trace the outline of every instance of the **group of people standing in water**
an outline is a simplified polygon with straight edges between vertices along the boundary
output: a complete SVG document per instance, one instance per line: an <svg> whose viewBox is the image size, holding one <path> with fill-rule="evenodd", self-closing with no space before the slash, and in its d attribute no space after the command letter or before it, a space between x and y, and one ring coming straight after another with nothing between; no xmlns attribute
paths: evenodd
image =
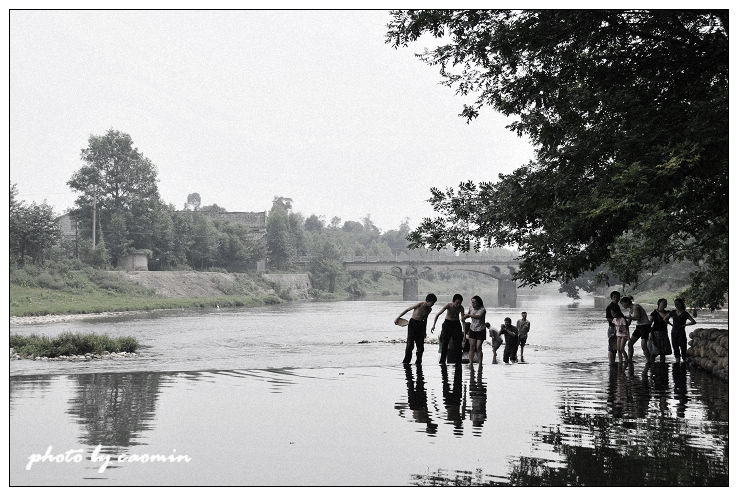
<svg viewBox="0 0 738 496"><path fill-rule="evenodd" d="M686 327L697 323L686 309L684 301L680 298L674 300L675 310L667 310L667 300L662 298L658 300L656 309L649 314L645 310L640 304L634 303L632 298L627 296L622 297L618 291L613 291L610 295L611 302L606 309L606 318L609 324L608 329L608 344L609 360L611 364L615 362L616 352L620 362L624 361L633 362L634 345L640 338L642 351L650 364L659 356L662 363L666 356L673 353L677 362L686 358L687 344ZM628 327L635 321L635 327L631 336ZM672 326L670 343L668 332L668 326ZM623 311L628 311L627 317ZM625 349L626 343L628 348L626 353Z"/></svg>
<svg viewBox="0 0 738 496"><path fill-rule="evenodd" d="M486 322L486 311L481 297L474 295L471 300L471 308L466 314L462 305L463 297L459 294L455 294L450 302L446 304L437 313L430 331L433 333L440 315L446 312L439 338L440 363L462 363L463 351L468 343L470 365L476 362L481 364L483 356L482 346L489 332L493 348L493 363L497 363L497 349L501 346L503 335L505 340L503 359L504 363L517 362L517 350L521 350L520 357L523 361L523 353L530 327L526 312L522 312L521 318L514 327L510 318L505 318L499 331ZM395 324L399 323L402 316L411 311L413 312L408 324L407 341L403 364L410 364L413 348L416 348L416 364L422 363L427 320L437 299L435 294L429 293L425 300L406 308L395 320Z"/></svg>

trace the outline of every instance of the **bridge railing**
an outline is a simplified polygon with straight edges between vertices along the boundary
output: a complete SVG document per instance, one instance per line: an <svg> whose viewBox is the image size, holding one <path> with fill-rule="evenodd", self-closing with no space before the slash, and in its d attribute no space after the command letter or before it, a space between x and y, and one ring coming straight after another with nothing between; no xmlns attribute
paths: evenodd
<svg viewBox="0 0 738 496"><path fill-rule="evenodd" d="M390 256L366 256L346 255L342 258L343 263L372 263L407 262L418 262L422 263L435 262L474 262L478 263L493 262L497 263L504 262L517 263L513 258L506 259L501 257L483 256L476 254L468 254L450 255L433 252L434 253L421 253L410 255L403 253ZM294 261L299 264L306 264L311 262L312 258L308 256L299 256Z"/></svg>

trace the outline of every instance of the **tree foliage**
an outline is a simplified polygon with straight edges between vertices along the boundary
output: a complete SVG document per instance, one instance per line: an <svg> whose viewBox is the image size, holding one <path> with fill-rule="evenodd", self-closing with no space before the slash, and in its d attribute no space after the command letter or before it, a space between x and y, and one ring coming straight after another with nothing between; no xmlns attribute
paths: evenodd
<svg viewBox="0 0 738 496"><path fill-rule="evenodd" d="M516 245L523 252L518 280L531 285L554 280L569 282L586 272L607 266L626 284L635 283L642 272L675 260L689 259L701 266L693 276L689 296L693 304L720 307L728 287L727 257L728 217L728 11L558 10L532 11L421 11L393 11L386 41L396 47L405 46L426 33L439 39L439 46L420 55L425 62L439 67L443 84L472 99L460 114L471 121L487 106L516 119L508 128L529 138L536 147L536 159L493 182L462 182L458 188L432 189L430 202L441 217L425 220L408 238L414 247L452 248L467 251L494 245Z"/></svg>
<svg viewBox="0 0 738 496"><path fill-rule="evenodd" d="M17 198L18 193L16 184L11 184L9 194L9 249L11 259L23 265L28 257L34 263L42 263L46 258L51 248L60 240L61 232L56 222L56 217L51 206L44 202L38 205L34 202L27 204Z"/></svg>

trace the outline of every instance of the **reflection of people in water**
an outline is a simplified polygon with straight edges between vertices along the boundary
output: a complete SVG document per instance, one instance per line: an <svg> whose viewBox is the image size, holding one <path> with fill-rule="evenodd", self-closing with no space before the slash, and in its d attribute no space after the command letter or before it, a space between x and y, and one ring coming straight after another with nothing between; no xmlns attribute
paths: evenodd
<svg viewBox="0 0 738 496"><path fill-rule="evenodd" d="M676 363L672 364L672 377L674 385L674 395L678 402L676 409L677 417L684 418L687 404L689 400L687 393L686 368L686 363Z"/></svg>
<svg viewBox="0 0 738 496"><path fill-rule="evenodd" d="M416 364L417 382L414 380L411 366L407 363L404 367L405 369L406 381L408 392L408 405L416 422L426 424L426 433L436 433L438 425L432 422L429 414L427 402L427 396L423 374L422 366Z"/></svg>
<svg viewBox="0 0 738 496"><path fill-rule="evenodd" d="M475 378L475 373L473 365L470 361L470 374L469 393L471 404L471 412L470 416L473 427L481 427L486 419L486 405L487 397L486 386L482 379L482 366L480 365Z"/></svg>
<svg viewBox="0 0 738 496"><path fill-rule="evenodd" d="M454 434L459 435L463 434L463 426L462 415L460 409L462 401L462 368L458 366L454 367L453 384L449 386L448 369L445 363L441 366L442 382L442 387L444 402L447 412L447 420L453 423L454 427Z"/></svg>

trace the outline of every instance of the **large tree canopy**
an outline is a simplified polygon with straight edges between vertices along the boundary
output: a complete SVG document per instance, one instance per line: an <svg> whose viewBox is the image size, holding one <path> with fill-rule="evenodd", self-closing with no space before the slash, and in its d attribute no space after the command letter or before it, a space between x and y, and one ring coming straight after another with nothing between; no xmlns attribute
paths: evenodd
<svg viewBox="0 0 738 496"><path fill-rule="evenodd" d="M471 99L460 114L471 121L486 105L516 119L508 128L531 139L536 148L536 159L494 182L462 183L458 188L432 189L430 202L441 217L425 220L408 236L412 246L440 249L447 246L466 251L486 246L516 244L523 254L518 280L528 284L572 280L605 264L625 283L635 283L642 271L675 260L692 260L700 265L688 294L693 304L715 307L722 305L728 285L728 11L559 11L495 11L395 11L388 26L387 41L397 49L428 33L438 39L438 46L418 56L428 64L439 66L442 82Z"/></svg>

